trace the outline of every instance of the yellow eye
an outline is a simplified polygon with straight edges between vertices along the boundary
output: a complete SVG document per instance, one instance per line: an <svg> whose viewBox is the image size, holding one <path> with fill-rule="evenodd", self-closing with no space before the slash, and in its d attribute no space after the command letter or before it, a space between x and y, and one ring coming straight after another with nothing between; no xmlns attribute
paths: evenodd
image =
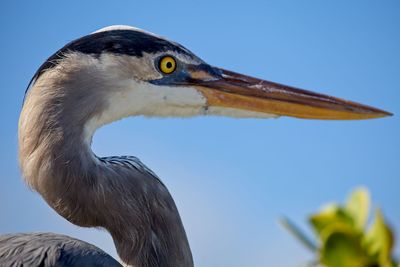
<svg viewBox="0 0 400 267"><path fill-rule="evenodd" d="M169 56L164 56L164 57L160 59L159 64L159 68L163 73L168 74L169 74L175 71L176 67L176 61L173 57Z"/></svg>

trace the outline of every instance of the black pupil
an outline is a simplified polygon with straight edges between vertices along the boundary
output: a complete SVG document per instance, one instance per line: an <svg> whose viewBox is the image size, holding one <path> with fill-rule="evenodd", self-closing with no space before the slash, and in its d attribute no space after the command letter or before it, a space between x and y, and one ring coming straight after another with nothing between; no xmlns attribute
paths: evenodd
<svg viewBox="0 0 400 267"><path fill-rule="evenodd" d="M167 68L172 68L172 63L171 62L167 62L166 65Z"/></svg>

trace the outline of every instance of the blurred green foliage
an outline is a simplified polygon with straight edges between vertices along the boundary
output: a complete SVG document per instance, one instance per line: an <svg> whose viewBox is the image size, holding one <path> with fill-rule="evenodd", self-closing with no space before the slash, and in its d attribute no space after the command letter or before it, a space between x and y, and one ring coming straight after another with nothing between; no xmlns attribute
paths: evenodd
<svg viewBox="0 0 400 267"><path fill-rule="evenodd" d="M385 221L380 208L376 209L372 223L367 227L370 210L370 198L368 190L363 188L358 188L352 192L345 205L333 204L325 207L319 212L310 216L309 221L317 239L315 241L309 238L293 223L289 219L285 218L281 221L282 225L298 239L304 245L316 254L316 261L314 266L341 267L400 267L400 263L396 262L392 255L394 240L392 231Z"/></svg>

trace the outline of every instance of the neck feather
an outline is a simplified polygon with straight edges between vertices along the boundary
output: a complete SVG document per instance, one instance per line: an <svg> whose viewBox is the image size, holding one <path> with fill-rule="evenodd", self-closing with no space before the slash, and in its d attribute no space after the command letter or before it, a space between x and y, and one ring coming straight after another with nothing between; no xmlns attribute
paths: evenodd
<svg viewBox="0 0 400 267"><path fill-rule="evenodd" d="M60 78L50 82L48 78L46 82L37 81L29 93L20 116L19 129L19 149L20 163L24 178L31 187L40 193L50 206L66 219L77 225L87 227L102 227L108 230L113 237L119 256L126 265L139 267L162 266L194 266L186 235L178 211L172 198L167 189L157 177L135 158L98 159L90 149L91 138L95 128L91 120L96 109L105 104L101 102L93 103L88 95L82 94L83 90L74 90L73 80L66 80L60 83ZM82 107L78 112L72 107Z"/></svg>

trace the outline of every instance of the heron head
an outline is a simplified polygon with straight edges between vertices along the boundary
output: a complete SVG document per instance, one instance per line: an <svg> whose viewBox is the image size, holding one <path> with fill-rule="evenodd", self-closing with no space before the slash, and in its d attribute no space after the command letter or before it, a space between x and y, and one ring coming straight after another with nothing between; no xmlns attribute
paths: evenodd
<svg viewBox="0 0 400 267"><path fill-rule="evenodd" d="M384 117L392 114L385 111L361 104L256 78L211 66L179 44L136 28L125 26L110 26L71 42L47 60L34 76L37 81L41 75L49 70L58 68L57 73L67 71L74 66L74 87L90 87L89 84L96 84L90 93L94 95L101 95L106 103L98 116L100 125L125 116L135 115L158 116L176 116L221 115L236 117L268 117L287 116L314 119L364 119Z"/></svg>

